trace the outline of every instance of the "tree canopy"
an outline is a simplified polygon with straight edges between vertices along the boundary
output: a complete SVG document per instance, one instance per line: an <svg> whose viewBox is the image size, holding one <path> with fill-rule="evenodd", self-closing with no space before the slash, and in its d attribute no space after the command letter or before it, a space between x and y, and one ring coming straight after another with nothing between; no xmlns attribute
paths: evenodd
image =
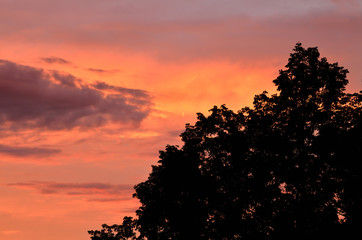
<svg viewBox="0 0 362 240"><path fill-rule="evenodd" d="M135 239L161 240L166 239L286 239L304 239L314 237L325 239L337 238L357 230L362 224L361 216L362 190L362 127L362 92L350 94L345 92L348 71L336 63L330 64L326 58L321 58L317 47L306 49L298 42L291 54L285 69L280 71L278 76L274 81L278 93L269 95L266 91L254 97L253 109L246 107L236 113L225 106L211 108L209 117L198 112L195 125L186 124L186 129L181 135L184 146L167 146L165 150L160 152L160 159L151 172L147 180L136 185L134 197L140 200L141 205L136 212L136 219L126 218L122 225L104 226L102 231L90 231L92 240Z"/></svg>

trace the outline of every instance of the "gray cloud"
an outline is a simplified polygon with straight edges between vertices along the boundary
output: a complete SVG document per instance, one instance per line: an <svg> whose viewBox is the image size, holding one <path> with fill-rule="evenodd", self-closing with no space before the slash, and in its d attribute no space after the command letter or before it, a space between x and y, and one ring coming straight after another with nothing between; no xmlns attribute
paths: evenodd
<svg viewBox="0 0 362 240"><path fill-rule="evenodd" d="M92 86L97 89L102 90L113 90L119 93L128 95L129 94L139 97L141 99L147 98L148 97L148 93L142 90L136 89L132 89L115 86L108 84L104 82L99 82L99 81L92 85Z"/></svg>
<svg viewBox="0 0 362 240"><path fill-rule="evenodd" d="M42 61L49 64L70 64L72 63L62 58L56 57L45 57L40 59L42 60Z"/></svg>
<svg viewBox="0 0 362 240"><path fill-rule="evenodd" d="M81 80L69 74L63 73L56 71L45 72L44 70L18 64L8 61L0 60L0 124L16 129L21 128L42 128L54 130L81 128L99 127L111 122L121 124L132 124L136 126L148 115L152 104L150 97L147 92L140 90L123 88L105 84L109 89L114 88L116 91L112 94L104 94L100 87L87 85Z"/></svg>
<svg viewBox="0 0 362 240"><path fill-rule="evenodd" d="M12 146L0 144L0 153L19 157L33 156L40 157L46 157L50 155L56 154L61 152L61 150L57 149L48 148L30 147L24 147Z"/></svg>

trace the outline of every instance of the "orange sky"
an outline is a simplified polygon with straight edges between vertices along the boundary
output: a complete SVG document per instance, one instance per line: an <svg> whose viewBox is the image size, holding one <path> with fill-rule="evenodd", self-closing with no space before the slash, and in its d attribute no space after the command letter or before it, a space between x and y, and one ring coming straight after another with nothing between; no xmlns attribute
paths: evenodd
<svg viewBox="0 0 362 240"><path fill-rule="evenodd" d="M337 61L350 71L348 91L354 92L362 89L362 47L362 1L358 0L279 0L275 1L251 0L192 0L177 1L155 0L71 0L56 1L42 0L0 0L0 118L1 123L0 154L0 240L61 240L89 240L87 230L100 228L103 223L119 223L124 215L133 215L138 205L137 200L132 198L132 186L146 179L161 150L168 144L181 144L178 135L183 131L185 123L194 123L196 111L206 113L212 106L225 104L234 111L251 104L254 95L266 91L275 92L272 81L284 66L296 42L301 41L304 47L318 46L322 56L326 56L331 63Z"/></svg>

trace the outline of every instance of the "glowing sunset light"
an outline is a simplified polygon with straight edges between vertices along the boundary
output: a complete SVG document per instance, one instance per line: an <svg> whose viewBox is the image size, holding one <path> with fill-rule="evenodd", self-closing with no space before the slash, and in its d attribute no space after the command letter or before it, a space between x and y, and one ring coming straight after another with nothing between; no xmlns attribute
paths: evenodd
<svg viewBox="0 0 362 240"><path fill-rule="evenodd" d="M61 240L88 240L87 230L99 228L102 223L119 223L124 215L134 215L134 211L139 205L137 200L132 198L134 185L146 179L153 165L158 161L158 151L164 149L167 144L181 144L179 135L184 129L185 123L194 123L197 112L207 113L212 106L224 104L235 111L252 104L254 95L266 90L273 94L276 90L272 81L286 62L289 53L298 40L306 46L317 46L330 62L336 62L350 70L348 92L358 91L362 88L361 47L362 2L358 0L310 0L306 1L288 0L265 1L243 0L213 1L197 0L192 1L140 0L69 0L57 1L35 0L0 0L0 166L0 240Z"/></svg>

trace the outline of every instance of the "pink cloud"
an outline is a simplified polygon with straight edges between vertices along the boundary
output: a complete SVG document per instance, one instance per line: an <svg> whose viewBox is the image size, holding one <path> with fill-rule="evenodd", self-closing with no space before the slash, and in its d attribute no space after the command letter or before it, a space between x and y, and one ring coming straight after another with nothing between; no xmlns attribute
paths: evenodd
<svg viewBox="0 0 362 240"><path fill-rule="evenodd" d="M164 60L169 61L215 58L241 59L245 56L258 58L262 55L255 56L256 52L269 53L266 59L274 55L285 44L292 45L301 40L295 37L295 31L299 31L299 36L313 37L301 28L296 28L295 23L303 19L305 24L321 15L326 15L330 18L339 20L351 16L346 14L337 7L334 0L287 0L269 1L249 0L239 1L233 0L220 2L215 0L207 1L203 0L172 2L161 0L150 0L142 4L132 1L86 1L72 1L72 5L65 1L57 2L49 6L45 0L34 1L30 4L23 0L18 0L23 3L9 3L7 10L15 13L20 12L29 12L33 14L21 16L14 25L4 37L13 36L18 40L52 43L57 44L60 40L64 43L82 46L94 46L107 45L114 50L128 51L135 53L150 54ZM64 9L69 14L62 18L63 11L51 11L54 9ZM282 20L272 25L268 24L276 17ZM320 29L319 25L311 24L312 29ZM278 43L276 51L271 46L276 47L274 43ZM354 9L354 13L358 13L358 9ZM280 28L280 24L287 27ZM334 34L330 31L327 35Z"/></svg>

